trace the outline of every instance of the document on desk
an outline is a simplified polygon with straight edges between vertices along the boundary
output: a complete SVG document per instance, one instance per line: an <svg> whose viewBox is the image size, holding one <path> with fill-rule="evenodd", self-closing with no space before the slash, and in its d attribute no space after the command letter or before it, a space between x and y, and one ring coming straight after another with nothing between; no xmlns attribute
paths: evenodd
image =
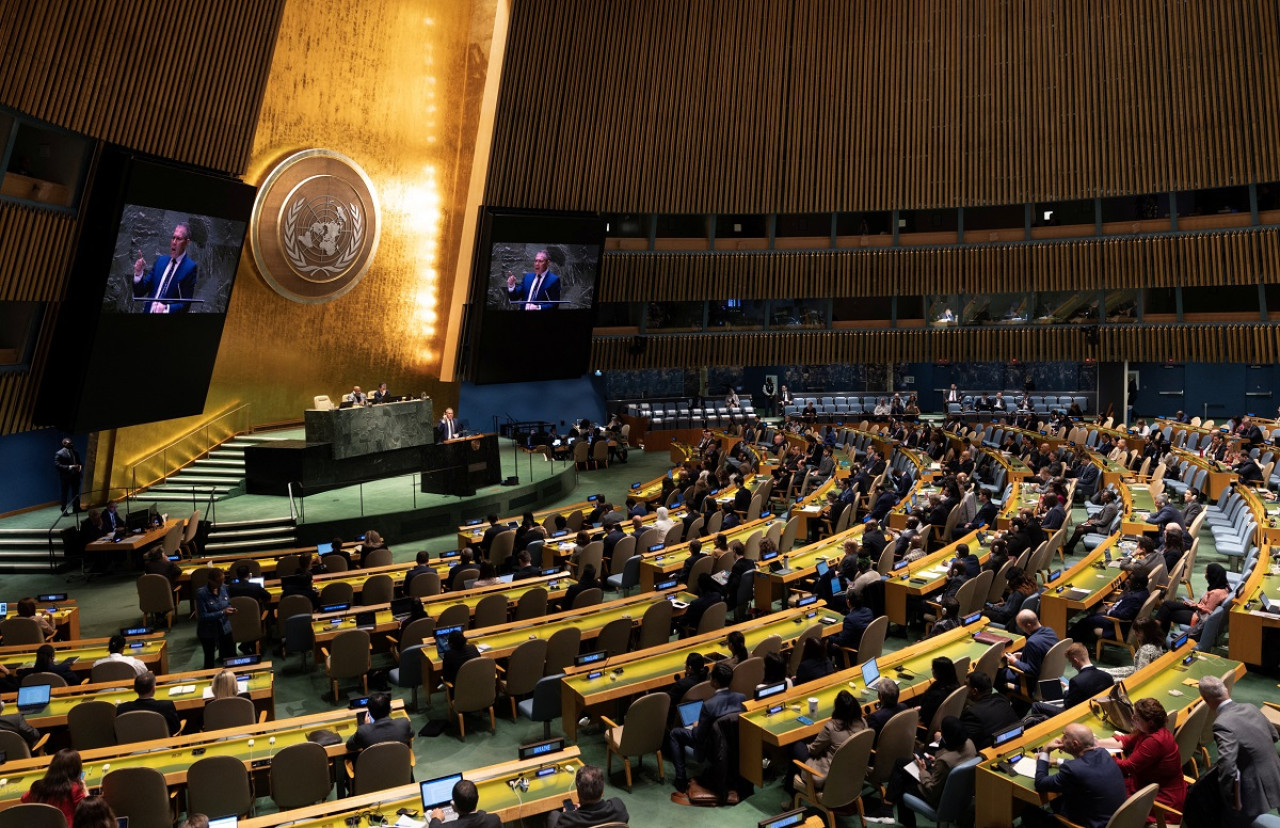
<svg viewBox="0 0 1280 828"><path fill-rule="evenodd" d="M1015 770L1019 775L1034 779L1037 762L1037 757L1033 754L1029 754L1020 759L1014 766Z"/></svg>

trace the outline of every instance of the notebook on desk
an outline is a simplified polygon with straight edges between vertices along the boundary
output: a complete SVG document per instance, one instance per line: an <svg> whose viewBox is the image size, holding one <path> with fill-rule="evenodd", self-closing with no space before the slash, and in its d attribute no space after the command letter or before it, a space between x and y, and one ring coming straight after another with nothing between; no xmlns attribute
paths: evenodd
<svg viewBox="0 0 1280 828"><path fill-rule="evenodd" d="M1000 643L1007 645L1012 642L1012 638L994 633L989 631L984 631L974 634L973 639L978 642L989 645Z"/></svg>

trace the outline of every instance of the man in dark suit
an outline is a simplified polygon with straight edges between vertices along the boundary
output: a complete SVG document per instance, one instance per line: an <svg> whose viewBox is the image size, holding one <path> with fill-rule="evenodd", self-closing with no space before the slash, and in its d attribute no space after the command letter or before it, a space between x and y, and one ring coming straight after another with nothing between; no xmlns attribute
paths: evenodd
<svg viewBox="0 0 1280 828"><path fill-rule="evenodd" d="M968 702L960 717L966 735L979 751L992 745L995 736L1022 720L1007 698L992 691L992 679L986 673L974 670L967 676Z"/></svg>
<svg viewBox="0 0 1280 828"><path fill-rule="evenodd" d="M157 257L152 268L148 272L144 257L139 257L134 264L133 279L133 295L137 297L165 300L193 298L197 276L197 264L185 255L191 231L186 223L179 223L174 229L170 242L170 255ZM191 306L186 302L152 301L143 304L142 312L154 314L175 314L188 312Z"/></svg>
<svg viewBox="0 0 1280 828"><path fill-rule="evenodd" d="M1049 742L1037 756L1035 786L1036 792L1059 794L1051 804L1052 811L1085 828L1103 828L1127 797L1123 772L1107 751L1097 745L1094 733L1085 724L1073 723L1066 726L1062 736ZM1023 812L1023 826L1055 826L1059 824L1050 814L1040 808L1026 807ZM1060 764L1056 774L1049 774L1051 761L1050 752L1061 749L1075 758Z"/></svg>
<svg viewBox="0 0 1280 828"><path fill-rule="evenodd" d="M1070 555L1074 553L1075 546L1084 535L1089 533L1098 534L1107 534L1110 530L1110 526L1118 514L1118 507L1115 492L1107 490L1101 494L1103 505L1102 509L1091 517L1077 525L1070 538L1065 545L1066 554Z"/></svg>
<svg viewBox="0 0 1280 828"><path fill-rule="evenodd" d="M975 578L981 573L982 567L978 557L972 554L969 549L967 544L960 543L956 545L955 549L956 553L956 560L962 564L965 568L965 575L966 579Z"/></svg>
<svg viewBox="0 0 1280 828"><path fill-rule="evenodd" d="M1260 427L1249 417L1246 416L1242 418L1239 432L1243 440L1250 448L1261 446L1265 441L1265 437Z"/></svg>
<svg viewBox="0 0 1280 828"><path fill-rule="evenodd" d="M881 522L887 519L889 513L900 500L899 496L891 484L883 490L877 497L869 513L869 517L877 522Z"/></svg>
<svg viewBox="0 0 1280 828"><path fill-rule="evenodd" d="M30 749L34 747L40 737L40 733L28 723L19 711L15 710L9 714L4 714L5 702L0 698L0 731L8 731L16 733L24 739Z"/></svg>
<svg viewBox="0 0 1280 828"><path fill-rule="evenodd" d="M1199 694L1213 712L1213 733L1219 756L1219 762L1190 787L1186 800L1184 824L1190 826L1210 825L1249 826L1257 816L1280 807L1280 761L1274 745L1280 737L1276 729L1256 706L1233 701L1224 683L1217 676L1206 676L1199 681Z"/></svg>
<svg viewBox="0 0 1280 828"><path fill-rule="evenodd" d="M513 580L521 580L536 577L540 575L542 571L537 565L533 563L530 551L526 548L516 553L515 558L515 567L513 571Z"/></svg>
<svg viewBox="0 0 1280 828"><path fill-rule="evenodd" d="M724 593L730 602L736 601L741 580L748 572L754 572L756 565L754 561L745 557L745 546L740 540L735 540L730 543L730 552L735 556L726 585Z"/></svg>
<svg viewBox="0 0 1280 828"><path fill-rule="evenodd" d="M1183 519L1182 513L1170 503L1167 495L1161 494L1155 497L1155 503L1157 507L1157 511L1146 518L1146 522L1158 526L1162 532L1169 523L1175 523L1181 527Z"/></svg>
<svg viewBox="0 0 1280 828"><path fill-rule="evenodd" d="M620 522L614 522L610 527L606 535L603 540L603 559L607 564L610 572L612 572L613 553L618 543L626 537L626 533L623 530ZM639 552L644 550L636 550Z"/></svg>
<svg viewBox="0 0 1280 828"><path fill-rule="evenodd" d="M549 272L549 257L546 250L536 252L534 259L533 272L524 274L519 281L514 273L507 273L507 294L511 309L535 311L540 310L554 310L560 308L561 290L560 280L557 275Z"/></svg>
<svg viewBox="0 0 1280 828"><path fill-rule="evenodd" d="M1071 637L1078 642L1092 642L1095 629L1101 629L1103 638L1111 639L1114 634L1114 627L1109 617L1129 621L1134 620L1149 596L1148 577L1146 571L1135 571L1125 580L1122 597L1109 607L1101 607L1099 612L1085 617L1071 627Z"/></svg>
<svg viewBox="0 0 1280 828"><path fill-rule="evenodd" d="M1040 528L1047 534L1058 530L1064 524L1066 517L1064 507L1059 503L1057 495L1052 494L1046 494L1043 500L1046 510L1040 521Z"/></svg>
<svg viewBox="0 0 1280 828"><path fill-rule="evenodd" d="M499 523L499 518L497 514L491 513L486 517L490 525L485 531L479 543L479 550L482 556L486 556L494 538L500 533L510 528L504 523Z"/></svg>
<svg viewBox="0 0 1280 828"><path fill-rule="evenodd" d="M624 803L618 798L603 799L604 785L604 774L598 766L584 765L577 771L575 782L579 803L574 809L561 811L552 811L547 818L547 828L589 828L610 823L628 823L629 815Z"/></svg>
<svg viewBox="0 0 1280 828"><path fill-rule="evenodd" d="M103 510L101 515L105 536L110 536L117 532L125 529L125 519L119 515L116 502L110 501Z"/></svg>
<svg viewBox="0 0 1280 828"><path fill-rule="evenodd" d="M1079 465L1076 477L1077 483L1077 493L1082 497L1087 498L1093 495L1097 489L1100 478L1101 470L1086 458Z"/></svg>
<svg viewBox="0 0 1280 828"><path fill-rule="evenodd" d="M888 542L884 533L880 528L879 521L874 518L868 518L864 523L864 529L862 539L862 556L870 558L873 563L878 561Z"/></svg>
<svg viewBox="0 0 1280 828"><path fill-rule="evenodd" d="M841 647L856 648L860 645L861 638L866 628L875 620L875 614L872 609L864 605L861 594L850 591L845 594L845 598L848 603L849 611L844 618L841 632L836 641Z"/></svg>
<svg viewBox="0 0 1280 828"><path fill-rule="evenodd" d="M176 734L181 724L175 704L171 701L154 699L156 678L154 673L149 670L135 676L134 689L138 699L117 705L117 715L135 711L148 711L159 713L165 719L170 735Z"/></svg>
<svg viewBox="0 0 1280 828"><path fill-rule="evenodd" d="M1083 703L1099 693L1111 687L1114 683L1113 676L1091 664L1087 647L1080 643L1074 643L1066 650L1066 659L1077 672L1070 681L1062 702L1036 702L1032 704L1031 713L1039 716L1050 717Z"/></svg>
<svg viewBox="0 0 1280 828"><path fill-rule="evenodd" d="M413 733L408 718L391 718L391 696L386 693L380 692L371 695L366 709L367 717L364 723L359 726L347 742L346 746L349 751L357 753L375 744L386 742L400 742L411 747Z"/></svg>
<svg viewBox="0 0 1280 828"><path fill-rule="evenodd" d="M688 542L688 549L689 554L678 576L680 583L688 584L691 570L698 560L706 556L701 551L702 545L701 541L696 538Z"/></svg>
<svg viewBox="0 0 1280 828"><path fill-rule="evenodd" d="M896 682L890 678L882 677L876 686L877 694L880 708L866 717L865 721L867 726L875 731L878 735L891 718L898 713L908 709L908 705L899 701L900 691Z"/></svg>
<svg viewBox="0 0 1280 828"><path fill-rule="evenodd" d="M410 585L413 578L421 574L435 571L429 564L430 558L430 553L425 550L420 550L415 557L415 566L406 573L404 580L404 591L406 595L410 594Z"/></svg>
<svg viewBox="0 0 1280 828"><path fill-rule="evenodd" d="M700 576L697 583L700 596L690 603L677 623L687 632L692 633L697 630L698 625L706 611L712 606L719 603L724 603L724 598L720 591L720 587L710 575L704 572Z"/></svg>
<svg viewBox="0 0 1280 828"><path fill-rule="evenodd" d="M956 535L962 536L983 527L994 527L998 510L997 505L992 502L990 492L984 489L979 489L976 494L978 508L973 518L967 523L957 528Z"/></svg>
<svg viewBox="0 0 1280 828"><path fill-rule="evenodd" d="M734 498L733 505L734 510L745 514L749 509L752 501L753 493L748 487L746 481L740 476L735 476L734 481L737 486Z"/></svg>
<svg viewBox="0 0 1280 828"><path fill-rule="evenodd" d="M675 785L678 792L683 793L688 789L685 748L692 747L696 758L702 759L715 721L722 716L732 713L745 711L745 695L728 690L734 670L722 661L713 666L710 679L714 691L712 696L704 701L698 720L692 727L679 727L671 729L667 738L667 750L676 772Z"/></svg>
<svg viewBox="0 0 1280 828"><path fill-rule="evenodd" d="M438 424L439 438L442 441L452 440L460 436L461 432L461 428L455 416L452 408L446 408L443 416Z"/></svg>
<svg viewBox="0 0 1280 828"><path fill-rule="evenodd" d="M381 382L375 391L371 396L372 402L376 404L384 403L389 401L391 396L389 393L387 382Z"/></svg>
<svg viewBox="0 0 1280 828"><path fill-rule="evenodd" d="M59 476L61 489L60 494L61 511L64 515L71 509L78 513L80 509L79 497L83 468L81 459L70 438L63 438L61 446L55 454L54 460Z"/></svg>
<svg viewBox="0 0 1280 828"><path fill-rule="evenodd" d="M1049 650L1058 642L1059 638L1053 629L1041 624L1035 612L1024 609L1019 611L1016 620L1018 628L1026 638L1023 651L1005 654L1006 661L1013 667L1020 671L1028 689L1035 687L1039 679L1040 667ZM1017 676L1013 671L1007 668L1003 672L1003 680L1011 685L1016 684Z"/></svg>
<svg viewBox="0 0 1280 828"><path fill-rule="evenodd" d="M454 828L501 828L502 822L497 815L478 810L478 791L473 781L463 779L454 784L451 794L451 799L454 810L457 814L457 819L443 823L444 814L442 810L436 808L430 815L429 828Z"/></svg>

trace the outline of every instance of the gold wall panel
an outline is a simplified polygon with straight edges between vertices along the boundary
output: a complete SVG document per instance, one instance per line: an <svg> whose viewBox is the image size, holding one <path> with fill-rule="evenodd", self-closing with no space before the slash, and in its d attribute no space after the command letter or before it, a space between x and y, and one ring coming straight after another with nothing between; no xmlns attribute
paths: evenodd
<svg viewBox="0 0 1280 828"><path fill-rule="evenodd" d="M496 0L375 0L318 7L303 0L288 0L263 98L246 181L259 184L273 166L293 152L312 147L326 147L354 159L369 175L381 207L382 233L378 251L366 275L351 292L327 304L299 305L273 292L258 274L248 249L243 255L205 411L206 417L248 402L254 424L299 420L316 394L340 395L356 383L368 389L385 379L393 393L429 393L440 408L457 403L456 387L438 382L443 326L440 314L452 288L451 273L471 166L476 118L491 41ZM200 417L119 430L116 448L116 470L191 429Z"/></svg>
<svg viewBox="0 0 1280 828"><path fill-rule="evenodd" d="M658 213L795 213L1014 204L1224 186L1280 180L1280 7L1272 0L753 0L713 3L694 0L522 0L515 4L487 203L508 206ZM543 59L549 43L556 59Z"/></svg>

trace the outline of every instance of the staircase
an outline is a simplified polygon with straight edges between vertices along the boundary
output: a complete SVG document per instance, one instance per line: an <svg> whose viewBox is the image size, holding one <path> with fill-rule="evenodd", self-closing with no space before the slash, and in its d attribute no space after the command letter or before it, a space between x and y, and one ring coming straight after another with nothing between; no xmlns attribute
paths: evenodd
<svg viewBox="0 0 1280 828"><path fill-rule="evenodd" d="M48 529L46 528L12 529L0 529L0 572L11 574L24 573L49 573ZM57 561L62 562L62 542L56 531L53 540ZM64 520L65 527L75 524Z"/></svg>
<svg viewBox="0 0 1280 828"><path fill-rule="evenodd" d="M229 522L220 522L211 526L209 536L204 548L204 554L208 556L233 555L239 552L248 552L297 546L295 522L291 517Z"/></svg>
<svg viewBox="0 0 1280 828"><path fill-rule="evenodd" d="M233 438L214 449L206 456L179 470L148 489L139 498L146 501L165 502L206 503L212 494L215 500L221 500L243 493L245 473L244 451L247 447L284 438L261 434L245 434Z"/></svg>

